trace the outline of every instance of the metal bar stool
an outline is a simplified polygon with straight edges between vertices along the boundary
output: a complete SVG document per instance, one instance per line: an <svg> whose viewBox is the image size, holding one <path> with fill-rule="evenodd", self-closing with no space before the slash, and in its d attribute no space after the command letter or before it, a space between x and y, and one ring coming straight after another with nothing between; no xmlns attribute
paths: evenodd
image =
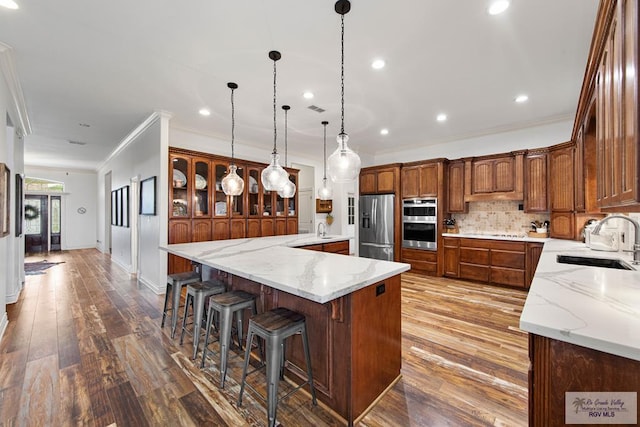
<svg viewBox="0 0 640 427"><path fill-rule="evenodd" d="M251 348L254 334L264 339L266 343L267 396L268 426L275 426L277 406L278 402L287 397L305 385L309 383L313 405L317 405L315 390L312 373L309 347L305 317L301 314L282 307L251 317L249 321L244 367L238 401L238 406L241 406L249 362ZM285 353L285 339L300 332L302 338L308 377L306 382L300 385L278 400L278 381L283 377ZM260 395L255 389L256 394Z"/></svg>
<svg viewBox="0 0 640 427"><path fill-rule="evenodd" d="M192 306L193 322L193 355L192 359L196 360L200 337L201 326L204 316L204 310L206 298L216 294L220 294L226 292L226 287L224 283L218 280L209 280L202 282L198 282L187 285L187 291L186 300L182 324L182 328L180 340L180 345L182 345L187 327L187 322L189 306Z"/></svg>
<svg viewBox="0 0 640 427"><path fill-rule="evenodd" d="M174 338L177 323L181 292L184 285L197 282L201 280L201 276L200 269L198 268L194 271L172 274L167 276L167 282L161 326L163 329L168 311L171 311L171 338ZM170 298L172 302L172 305L169 309L168 304Z"/></svg>
<svg viewBox="0 0 640 427"><path fill-rule="evenodd" d="M224 388L226 376L229 348L231 341L231 332L234 312L236 316L236 328L239 346L242 351L243 310L247 309L251 310L252 315L256 313L256 296L243 291L231 291L222 294L214 295L209 298L209 306L201 368L204 368L207 352L212 350L208 349L210 333L215 313L219 314L220 329L219 332L220 354L221 388Z"/></svg>

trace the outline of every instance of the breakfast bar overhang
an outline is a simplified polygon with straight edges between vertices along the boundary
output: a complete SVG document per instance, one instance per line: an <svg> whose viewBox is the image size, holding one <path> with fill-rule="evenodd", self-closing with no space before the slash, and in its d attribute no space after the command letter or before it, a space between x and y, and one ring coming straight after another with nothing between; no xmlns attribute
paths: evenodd
<svg viewBox="0 0 640 427"><path fill-rule="evenodd" d="M409 270L409 264L383 261L304 249L305 246L314 246L348 240L345 236L319 237L312 234L300 234L247 239L238 239L167 245L160 247L168 252L227 274L227 282L230 289L244 290L258 296L258 312L284 306L306 316L311 350L311 358L314 380L319 399L347 421L352 426L400 376L401 362L401 286L400 273ZM297 382L305 382L305 364L300 338L295 336L293 342L287 346L287 376Z"/></svg>

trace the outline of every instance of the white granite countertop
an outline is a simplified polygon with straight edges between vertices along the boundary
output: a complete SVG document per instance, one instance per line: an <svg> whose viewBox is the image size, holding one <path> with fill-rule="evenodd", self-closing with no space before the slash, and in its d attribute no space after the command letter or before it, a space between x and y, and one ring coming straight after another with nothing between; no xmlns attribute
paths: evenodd
<svg viewBox="0 0 640 427"><path fill-rule="evenodd" d="M257 238L235 239L178 244L171 244L159 247L168 252L235 275L320 303L325 303L406 271L410 268L409 264L384 261L296 248L301 246L342 241L350 239L345 236L327 236L321 239L314 234L298 234Z"/></svg>
<svg viewBox="0 0 640 427"><path fill-rule="evenodd" d="M442 233L443 236L448 237L473 238L478 239L501 240L517 241L534 242L545 242L549 240L548 238L538 238L530 237L523 235L500 233L491 234L489 233Z"/></svg>
<svg viewBox="0 0 640 427"><path fill-rule="evenodd" d="M520 320L520 328L531 333L547 337L640 361L640 266L633 266L637 271L622 270L558 263L555 257L560 254L604 258L614 258L621 259L631 264L632 254L624 252L607 252L590 250L583 242L549 239L545 244Z"/></svg>

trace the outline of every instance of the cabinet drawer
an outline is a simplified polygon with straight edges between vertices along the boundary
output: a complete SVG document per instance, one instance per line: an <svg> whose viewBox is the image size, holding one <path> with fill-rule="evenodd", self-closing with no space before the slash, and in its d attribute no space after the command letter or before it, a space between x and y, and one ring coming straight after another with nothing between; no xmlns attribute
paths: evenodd
<svg viewBox="0 0 640 427"><path fill-rule="evenodd" d="M491 250L491 265L494 266L511 268L516 269L520 269L524 270L525 266L525 252L517 252L497 250Z"/></svg>
<svg viewBox="0 0 640 427"><path fill-rule="evenodd" d="M339 241L341 242L337 242L325 243L323 248L325 252L337 253L348 254L349 252L349 242L347 241Z"/></svg>
<svg viewBox="0 0 640 427"><path fill-rule="evenodd" d="M494 283L499 284L516 286L525 287L525 271L523 270L505 268L495 267L491 267L491 282Z"/></svg>
<svg viewBox="0 0 640 427"><path fill-rule="evenodd" d="M508 241L494 240L490 240L490 248L493 250L504 250L509 251L520 252L524 253L526 248L526 242Z"/></svg>
<svg viewBox="0 0 640 427"><path fill-rule="evenodd" d="M459 247L460 243L460 239L458 238L447 237L443 237L443 245L447 247Z"/></svg>
<svg viewBox="0 0 640 427"><path fill-rule="evenodd" d="M424 261L433 262L433 263L437 262L437 252L435 251L412 249L402 248L402 257L403 261L406 260L405 262L414 261Z"/></svg>
<svg viewBox="0 0 640 427"><path fill-rule="evenodd" d="M485 282L489 282L490 272L490 267L478 265L463 263L461 261L459 274L460 278L472 280Z"/></svg>
<svg viewBox="0 0 640 427"><path fill-rule="evenodd" d="M436 274L437 270L437 263L433 262L414 260L406 260L403 262L410 263L412 271L418 271L430 274Z"/></svg>
<svg viewBox="0 0 640 427"><path fill-rule="evenodd" d="M315 245L311 245L301 246L300 249L304 249L318 251L323 251L323 245L321 244L317 244Z"/></svg>
<svg viewBox="0 0 640 427"><path fill-rule="evenodd" d="M489 250L482 248L477 248L461 247L460 250L459 259L461 263L468 263L485 265L489 266Z"/></svg>

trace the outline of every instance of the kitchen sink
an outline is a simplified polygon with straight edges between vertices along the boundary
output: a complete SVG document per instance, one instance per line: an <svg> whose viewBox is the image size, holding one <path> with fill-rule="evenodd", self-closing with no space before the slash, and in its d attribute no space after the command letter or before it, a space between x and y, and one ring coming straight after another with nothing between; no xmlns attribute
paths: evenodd
<svg viewBox="0 0 640 427"><path fill-rule="evenodd" d="M603 258L599 258L565 255L557 255L557 262L562 263L607 268L629 270L636 270L631 265L620 259Z"/></svg>

